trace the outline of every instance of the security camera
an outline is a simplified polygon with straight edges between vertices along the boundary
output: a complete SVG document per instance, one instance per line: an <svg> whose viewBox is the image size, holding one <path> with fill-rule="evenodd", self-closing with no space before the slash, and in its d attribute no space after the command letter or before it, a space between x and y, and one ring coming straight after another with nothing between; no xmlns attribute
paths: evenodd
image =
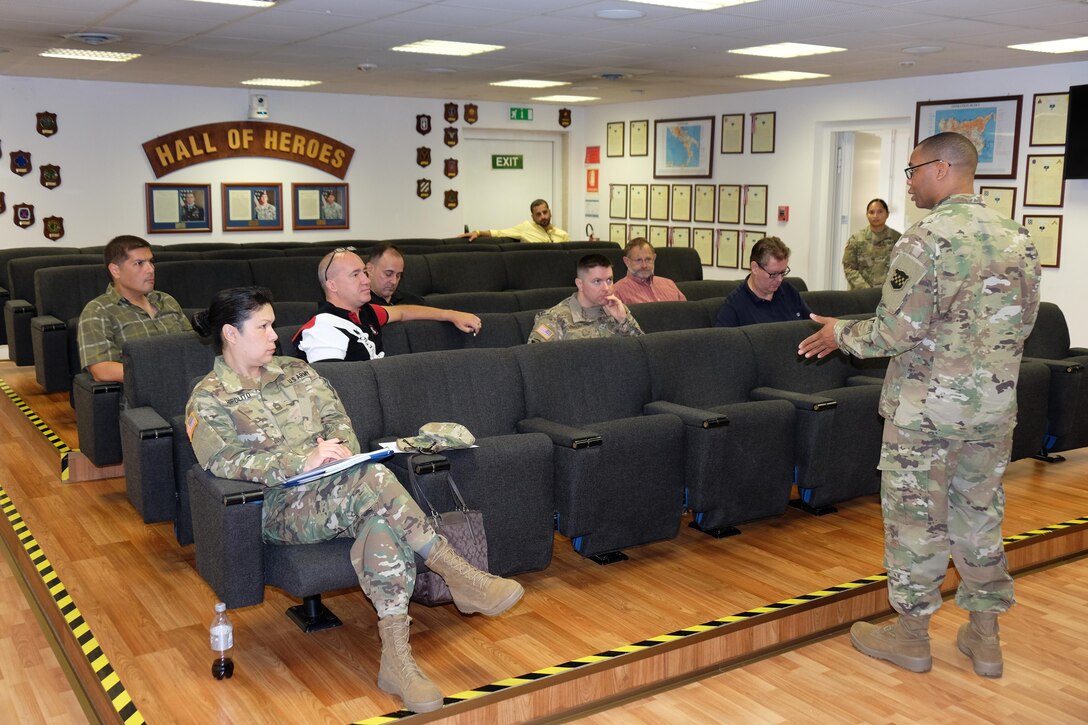
<svg viewBox="0 0 1088 725"><path fill-rule="evenodd" d="M267 120L269 117L269 107L267 97L262 94L252 94L250 98L249 119L254 120Z"/></svg>

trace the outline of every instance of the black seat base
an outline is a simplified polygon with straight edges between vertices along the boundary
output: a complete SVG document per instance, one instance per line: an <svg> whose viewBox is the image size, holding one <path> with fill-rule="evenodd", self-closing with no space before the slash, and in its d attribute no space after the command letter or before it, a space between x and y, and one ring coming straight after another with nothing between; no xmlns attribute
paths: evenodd
<svg viewBox="0 0 1088 725"><path fill-rule="evenodd" d="M1051 454L1041 450L1040 452L1031 456L1033 459L1052 464L1064 462L1066 459L1065 457L1057 454Z"/></svg>
<svg viewBox="0 0 1088 725"><path fill-rule="evenodd" d="M627 555L621 551L615 551L605 552L585 557L598 564L603 566L630 559Z"/></svg>
<svg viewBox="0 0 1088 725"><path fill-rule="evenodd" d="M688 523L689 527L715 538L724 538L741 534L740 529L734 526L715 527L705 528L694 521Z"/></svg>
<svg viewBox="0 0 1088 725"><path fill-rule="evenodd" d="M287 616L306 633L310 633L342 626L342 621L322 603L320 594L303 598L302 604L291 607L286 610Z"/></svg>
<svg viewBox="0 0 1088 725"><path fill-rule="evenodd" d="M821 516L837 512L838 508L832 505L818 506L814 507L806 503L800 499L789 500L789 505L812 515Z"/></svg>

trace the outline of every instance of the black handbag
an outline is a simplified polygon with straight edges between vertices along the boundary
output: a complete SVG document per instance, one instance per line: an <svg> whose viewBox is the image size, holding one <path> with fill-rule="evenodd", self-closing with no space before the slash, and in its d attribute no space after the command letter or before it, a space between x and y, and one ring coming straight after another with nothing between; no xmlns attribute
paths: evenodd
<svg viewBox="0 0 1088 725"><path fill-rule="evenodd" d="M488 571L488 552L482 511L468 509L463 497L448 470L436 472L430 475L442 475L448 484L456 509L439 513L423 492L415 466L411 461L408 467L412 494L427 515L427 520L437 533L445 537L449 545L468 562L483 571ZM443 578L428 568L417 553L416 558L417 573L414 590L411 599L422 604L429 606L451 603L453 599Z"/></svg>

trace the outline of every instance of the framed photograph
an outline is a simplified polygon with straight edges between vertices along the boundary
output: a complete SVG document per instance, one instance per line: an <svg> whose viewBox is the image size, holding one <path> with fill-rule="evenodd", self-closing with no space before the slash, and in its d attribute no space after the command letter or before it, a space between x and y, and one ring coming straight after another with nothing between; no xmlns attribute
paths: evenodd
<svg viewBox="0 0 1088 725"><path fill-rule="evenodd" d="M613 242L622 247L627 243L627 225L623 223L609 223L609 241Z"/></svg>
<svg viewBox="0 0 1088 725"><path fill-rule="evenodd" d="M633 219L646 220L648 217L649 201L649 187L645 184L631 184L629 188L629 217Z"/></svg>
<svg viewBox="0 0 1088 725"><path fill-rule="evenodd" d="M1025 186L1024 206L1062 207L1064 200L1064 155L1027 155L1026 160L1027 168Z"/></svg>
<svg viewBox="0 0 1088 725"><path fill-rule="evenodd" d="M348 184L344 183L303 184L295 182L292 186L293 210L293 230L326 229L349 229L348 202Z"/></svg>
<svg viewBox="0 0 1088 725"><path fill-rule="evenodd" d="M1069 95L1068 91L1063 93L1034 94L1030 146L1065 145L1067 138L1067 128Z"/></svg>
<svg viewBox="0 0 1088 725"><path fill-rule="evenodd" d="M952 131L960 133L972 140L979 152L979 159L976 178L1016 178L1022 96L1001 97L940 101L917 102L916 114L915 145L929 137L943 131Z"/></svg>
<svg viewBox="0 0 1088 725"><path fill-rule="evenodd" d="M759 225L767 225L768 185L745 185L744 190L744 224Z"/></svg>
<svg viewBox="0 0 1088 725"><path fill-rule="evenodd" d="M1022 223L1029 231L1032 240L1039 254L1041 266L1046 267L1060 267L1062 215L1024 215Z"/></svg>
<svg viewBox="0 0 1088 725"><path fill-rule="evenodd" d="M152 183L146 183L145 188L145 196L147 227L147 233L211 232L211 184L193 184L183 185Z"/></svg>
<svg viewBox="0 0 1088 725"><path fill-rule="evenodd" d="M669 218L670 188L668 184L652 184L650 187L650 220L656 220L667 221Z"/></svg>
<svg viewBox="0 0 1088 725"><path fill-rule="evenodd" d="M1014 213L1017 190L1015 187L1003 187L981 186L978 193L983 197L985 205L998 211L1009 218L1014 218Z"/></svg>
<svg viewBox="0 0 1088 725"><path fill-rule="evenodd" d="M282 210L282 184L273 183L240 184L234 183L222 183L223 231L266 231L283 229Z"/></svg>
<svg viewBox="0 0 1088 725"><path fill-rule="evenodd" d="M716 266L720 268L739 269L740 249L740 242L739 231L735 230L723 230L718 230L716 258Z"/></svg>
<svg viewBox="0 0 1088 725"><path fill-rule="evenodd" d="M626 218L628 213L628 186L625 184L610 184L610 203L609 216L613 218Z"/></svg>
<svg viewBox="0 0 1088 725"><path fill-rule="evenodd" d="M606 157L620 157L624 156L625 142L625 122L611 122L607 123L606 144Z"/></svg>
<svg viewBox="0 0 1088 725"><path fill-rule="evenodd" d="M647 225L643 224L631 224L628 228L629 239L642 238L647 238L648 230Z"/></svg>
<svg viewBox="0 0 1088 725"><path fill-rule="evenodd" d="M672 187L672 220L679 222L690 222L692 211L692 185L688 184L674 184Z"/></svg>
<svg viewBox="0 0 1088 725"><path fill-rule="evenodd" d="M752 118L751 125L751 153L775 153L775 138L776 112L761 112L751 114Z"/></svg>
<svg viewBox="0 0 1088 725"><path fill-rule="evenodd" d="M652 225L649 228L649 235L648 240L653 247L662 248L669 246L669 228L666 226Z"/></svg>
<svg viewBox="0 0 1088 725"><path fill-rule="evenodd" d="M649 120L630 121L630 143L629 155L633 157L638 156L648 156L648 132Z"/></svg>
<svg viewBox="0 0 1088 725"><path fill-rule="evenodd" d="M693 218L695 222L710 223L714 223L715 219L715 186L712 184L696 184L694 188L694 211Z"/></svg>
<svg viewBox="0 0 1088 725"><path fill-rule="evenodd" d="M720 154L739 154L744 152L744 114L723 114L721 118L721 143Z"/></svg>
<svg viewBox="0 0 1088 725"><path fill-rule="evenodd" d="M655 120L655 139L654 178L712 178L714 118L708 117Z"/></svg>
<svg viewBox="0 0 1088 725"><path fill-rule="evenodd" d="M700 259L701 265L707 267L713 266L714 238L714 230L711 228L694 228L692 231L692 245L699 255Z"/></svg>
<svg viewBox="0 0 1088 725"><path fill-rule="evenodd" d="M670 231L670 246L677 247L686 248L691 246L691 227L673 227Z"/></svg>
<svg viewBox="0 0 1088 725"><path fill-rule="evenodd" d="M741 185L719 185L718 190L718 207L717 220L719 224L739 224L742 193L742 189Z"/></svg>

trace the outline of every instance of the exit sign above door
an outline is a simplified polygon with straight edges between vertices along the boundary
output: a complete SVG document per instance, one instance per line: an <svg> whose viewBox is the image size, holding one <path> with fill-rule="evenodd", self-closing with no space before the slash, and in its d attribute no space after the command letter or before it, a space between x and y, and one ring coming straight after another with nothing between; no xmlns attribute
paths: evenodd
<svg viewBox="0 0 1088 725"><path fill-rule="evenodd" d="M509 120L516 121L533 121L533 109L526 107L509 107Z"/></svg>
<svg viewBox="0 0 1088 725"><path fill-rule="evenodd" d="M524 159L523 155L491 155L492 164L491 169L516 169L520 170L524 169Z"/></svg>

